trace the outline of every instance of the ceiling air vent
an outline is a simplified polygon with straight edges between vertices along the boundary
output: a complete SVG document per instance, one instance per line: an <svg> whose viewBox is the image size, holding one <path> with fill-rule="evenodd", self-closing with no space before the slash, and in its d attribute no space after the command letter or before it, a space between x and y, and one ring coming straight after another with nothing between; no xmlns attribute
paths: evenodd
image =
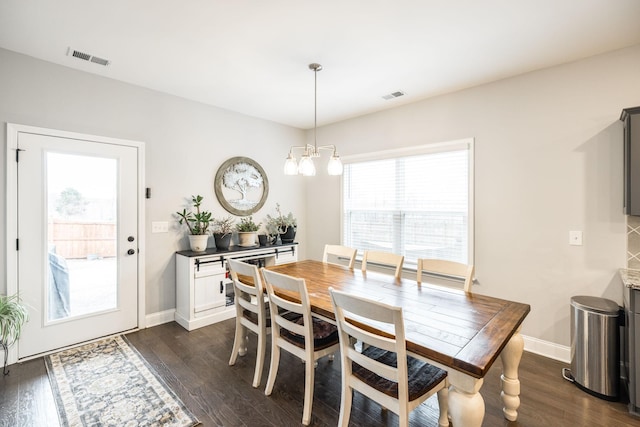
<svg viewBox="0 0 640 427"><path fill-rule="evenodd" d="M405 93L401 91L396 91L389 94L385 95L382 96L383 99L388 100L392 99L405 95Z"/></svg>
<svg viewBox="0 0 640 427"><path fill-rule="evenodd" d="M71 56L82 60L98 64L103 66L107 66L111 63L109 60L92 55L87 53L76 50L69 47L67 52L67 56Z"/></svg>

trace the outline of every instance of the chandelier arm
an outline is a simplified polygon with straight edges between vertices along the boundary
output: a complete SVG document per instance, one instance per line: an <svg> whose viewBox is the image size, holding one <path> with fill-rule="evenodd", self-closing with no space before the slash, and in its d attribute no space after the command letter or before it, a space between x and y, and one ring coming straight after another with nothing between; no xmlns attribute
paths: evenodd
<svg viewBox="0 0 640 427"><path fill-rule="evenodd" d="M303 146L290 146L290 150L289 150L290 152L295 149L303 149L303 150L307 149L308 144Z"/></svg>

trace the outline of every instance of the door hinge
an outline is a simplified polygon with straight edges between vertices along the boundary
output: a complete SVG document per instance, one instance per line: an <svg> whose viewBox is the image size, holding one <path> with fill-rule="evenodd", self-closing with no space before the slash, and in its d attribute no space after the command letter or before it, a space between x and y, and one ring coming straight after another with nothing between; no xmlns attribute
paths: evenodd
<svg viewBox="0 0 640 427"><path fill-rule="evenodd" d="M16 251L19 251L19 240L17 237L16 242Z"/></svg>
<svg viewBox="0 0 640 427"><path fill-rule="evenodd" d="M16 151L16 162L19 162L19 152L24 151L26 150L17 148Z"/></svg>

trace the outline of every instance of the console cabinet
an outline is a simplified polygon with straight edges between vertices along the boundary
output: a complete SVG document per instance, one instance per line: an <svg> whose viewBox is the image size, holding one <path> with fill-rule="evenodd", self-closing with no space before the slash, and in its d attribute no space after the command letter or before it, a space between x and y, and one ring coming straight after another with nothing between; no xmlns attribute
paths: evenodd
<svg viewBox="0 0 640 427"><path fill-rule="evenodd" d="M234 317L235 313L233 287L228 276L227 260L232 259L238 259L264 266L275 265L297 261L297 243L250 248L234 248L227 251L217 251L212 248L204 252L182 251L176 252L176 308L175 321L189 331Z"/></svg>

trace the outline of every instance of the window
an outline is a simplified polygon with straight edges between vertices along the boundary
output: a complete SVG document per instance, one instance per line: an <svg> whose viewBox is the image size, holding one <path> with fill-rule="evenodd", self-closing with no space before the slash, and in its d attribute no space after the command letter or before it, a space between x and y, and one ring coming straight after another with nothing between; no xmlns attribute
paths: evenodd
<svg viewBox="0 0 640 427"><path fill-rule="evenodd" d="M361 253L365 250L377 250L403 254L405 258L405 265L415 265L418 258L437 258L473 264L473 138L452 142L345 158L345 168L343 177L342 230L343 244L356 248Z"/></svg>

